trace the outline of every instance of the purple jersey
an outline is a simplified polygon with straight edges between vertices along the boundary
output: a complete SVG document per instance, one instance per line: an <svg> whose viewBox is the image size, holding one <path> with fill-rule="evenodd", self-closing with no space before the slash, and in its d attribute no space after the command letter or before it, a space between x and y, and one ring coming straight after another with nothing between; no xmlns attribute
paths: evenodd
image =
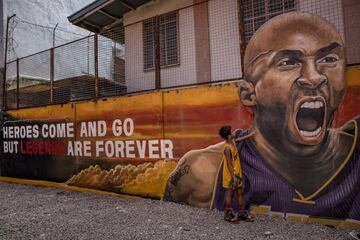
<svg viewBox="0 0 360 240"><path fill-rule="evenodd" d="M356 140L355 148L348 161L337 176L321 191L310 199L306 199L306 201L302 201L294 188L282 177L274 171L262 158L252 143L247 139L238 144L238 148L244 179L245 186L244 191L244 199L247 205L253 204L260 205L269 206L273 212L293 213L319 217L333 217L339 219L351 219L360 220L360 156L359 131L357 127ZM214 202L214 206L219 209L223 209L225 189L222 188L218 177L218 182ZM247 135L248 131L238 131L237 137ZM358 127L360 122L358 117L355 121ZM222 171L219 171L220 176ZM236 205L235 200L233 205Z"/></svg>

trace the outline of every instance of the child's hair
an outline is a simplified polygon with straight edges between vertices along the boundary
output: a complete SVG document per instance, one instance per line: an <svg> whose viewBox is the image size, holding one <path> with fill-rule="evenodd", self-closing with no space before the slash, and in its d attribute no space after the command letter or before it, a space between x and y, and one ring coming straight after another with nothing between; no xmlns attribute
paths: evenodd
<svg viewBox="0 0 360 240"><path fill-rule="evenodd" d="M229 135L231 135L231 126L227 125L225 125L221 127L219 131L219 135L226 140L227 140Z"/></svg>

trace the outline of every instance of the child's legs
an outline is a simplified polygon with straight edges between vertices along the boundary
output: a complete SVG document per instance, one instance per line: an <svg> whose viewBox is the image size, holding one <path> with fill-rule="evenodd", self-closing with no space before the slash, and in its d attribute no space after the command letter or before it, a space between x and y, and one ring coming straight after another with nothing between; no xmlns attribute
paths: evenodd
<svg viewBox="0 0 360 240"><path fill-rule="evenodd" d="M243 193L243 189L244 188L240 187L236 189L237 193L237 198L238 210L239 212L243 212L244 210L244 206Z"/></svg>
<svg viewBox="0 0 360 240"><path fill-rule="evenodd" d="M234 191L235 190L229 189L226 190L225 199L225 209L226 211L231 210L232 206L232 202Z"/></svg>

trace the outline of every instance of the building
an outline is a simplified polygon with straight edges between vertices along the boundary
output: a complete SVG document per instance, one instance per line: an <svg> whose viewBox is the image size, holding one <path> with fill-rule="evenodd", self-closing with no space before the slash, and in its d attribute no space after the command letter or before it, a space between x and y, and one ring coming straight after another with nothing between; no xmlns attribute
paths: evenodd
<svg viewBox="0 0 360 240"><path fill-rule="evenodd" d="M242 51L253 33L266 21L272 17L285 12L296 11L306 12L318 15L326 19L334 25L345 40L347 48L348 65L360 63L360 47L357 43L360 31L355 19L359 19L360 6L358 2L353 0L333 0L329 1L321 0L282 0L278 1L234 0L211 0L207 1L195 0L179 1L175 0L159 1L114 1L96 1L70 16L69 20L76 25L100 34L117 24L124 28L123 34L125 49L125 79L128 92L135 92L159 88L164 88L228 80L235 80L242 77L241 64ZM162 82L156 87L155 74L156 51L154 38L156 22L159 23L160 66L159 74Z"/></svg>

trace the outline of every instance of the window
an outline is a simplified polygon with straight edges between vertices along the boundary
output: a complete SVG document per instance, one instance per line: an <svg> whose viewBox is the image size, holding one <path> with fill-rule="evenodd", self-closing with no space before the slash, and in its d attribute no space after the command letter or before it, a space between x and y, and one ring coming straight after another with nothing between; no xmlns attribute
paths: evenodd
<svg viewBox="0 0 360 240"><path fill-rule="evenodd" d="M295 11L296 9L296 5L295 0L241 0L243 17L244 25L244 32L245 44L247 45L250 39L257 29L268 20L275 16L288 12Z"/></svg>
<svg viewBox="0 0 360 240"><path fill-rule="evenodd" d="M160 66L167 66L177 64L179 63L178 50L178 34L177 23L178 15L176 11L171 13L159 16L159 20L160 54ZM155 68L155 29L155 18L156 17L143 21L143 37L144 59L144 70L150 70Z"/></svg>

